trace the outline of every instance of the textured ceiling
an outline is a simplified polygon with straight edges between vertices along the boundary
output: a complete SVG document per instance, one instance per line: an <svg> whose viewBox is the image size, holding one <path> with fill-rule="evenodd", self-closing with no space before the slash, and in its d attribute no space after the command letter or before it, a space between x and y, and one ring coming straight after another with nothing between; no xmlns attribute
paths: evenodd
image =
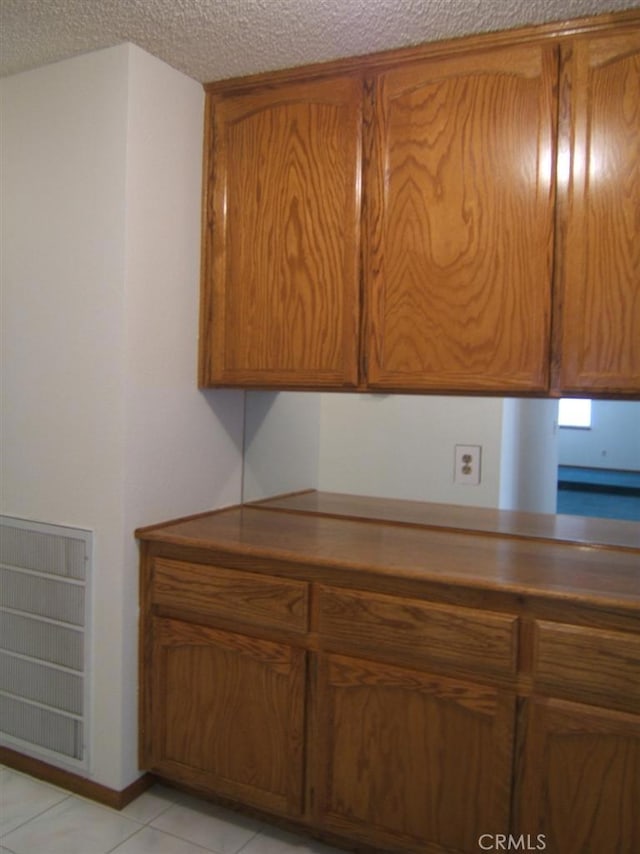
<svg viewBox="0 0 640 854"><path fill-rule="evenodd" d="M355 55L471 33L640 7L640 0L0 0L0 77L129 40L200 82Z"/></svg>

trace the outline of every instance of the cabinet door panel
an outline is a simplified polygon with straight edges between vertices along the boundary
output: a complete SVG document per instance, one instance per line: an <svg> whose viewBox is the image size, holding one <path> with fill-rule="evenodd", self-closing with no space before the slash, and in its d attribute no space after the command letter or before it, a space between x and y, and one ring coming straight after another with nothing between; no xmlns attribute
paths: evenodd
<svg viewBox="0 0 640 854"><path fill-rule="evenodd" d="M517 825L517 832L535 837L544 833L547 853L556 854L632 854L640 849L640 717L557 700L533 699L529 703Z"/></svg>
<svg viewBox="0 0 640 854"><path fill-rule="evenodd" d="M455 851L476 851L480 833L505 833L509 826L509 800L514 710L514 699L506 693L469 683L388 665L333 655L321 658L319 693L320 708L318 752L322 758L318 794L319 819L330 828L393 850L425 851L439 845Z"/></svg>
<svg viewBox="0 0 640 854"><path fill-rule="evenodd" d="M640 394L640 30L623 35L575 40L565 56L563 80L565 99L570 109L561 126L559 170L559 198L563 231L562 250L559 254L560 332L559 378L555 381L560 390Z"/></svg>
<svg viewBox="0 0 640 854"><path fill-rule="evenodd" d="M149 767L172 778L284 814L300 814L302 806L305 652L288 646L167 619L156 619L153 623L153 657L151 682L152 754Z"/></svg>
<svg viewBox="0 0 640 854"><path fill-rule="evenodd" d="M367 189L369 325L368 382L372 387L457 390L544 390L548 385L549 341L554 194L556 49L552 47L527 46L450 59L426 62L388 71L376 80L370 179Z"/></svg>
<svg viewBox="0 0 640 854"><path fill-rule="evenodd" d="M361 127L362 121L362 87L359 80L347 77L293 84L222 97L210 103L209 172L205 211L202 319L201 328L201 384L232 384L277 386L352 386L358 382Z"/></svg>

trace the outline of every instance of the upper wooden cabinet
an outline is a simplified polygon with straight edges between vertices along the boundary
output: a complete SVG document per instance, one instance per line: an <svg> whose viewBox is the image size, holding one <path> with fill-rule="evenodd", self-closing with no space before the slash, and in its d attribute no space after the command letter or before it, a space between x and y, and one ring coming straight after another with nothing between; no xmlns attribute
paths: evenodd
<svg viewBox="0 0 640 854"><path fill-rule="evenodd" d="M367 282L370 307L365 345L368 353L367 384L380 388L539 391L547 388L553 242L556 48L540 45L497 50L401 66L380 75L375 83L372 157L367 186Z"/></svg>
<svg viewBox="0 0 640 854"><path fill-rule="evenodd" d="M207 86L200 384L254 387L531 394L640 395L640 16L637 12L440 44Z"/></svg>
<svg viewBox="0 0 640 854"><path fill-rule="evenodd" d="M562 391L640 393L640 29L612 35L574 39L564 50L562 102L566 109L561 121L558 178L561 227L559 249L559 345L556 386Z"/></svg>
<svg viewBox="0 0 640 854"><path fill-rule="evenodd" d="M358 379L358 358L362 86L356 78L342 77L262 88L254 91L209 97L205 190L200 379L202 385L222 384L256 386L355 386Z"/></svg>

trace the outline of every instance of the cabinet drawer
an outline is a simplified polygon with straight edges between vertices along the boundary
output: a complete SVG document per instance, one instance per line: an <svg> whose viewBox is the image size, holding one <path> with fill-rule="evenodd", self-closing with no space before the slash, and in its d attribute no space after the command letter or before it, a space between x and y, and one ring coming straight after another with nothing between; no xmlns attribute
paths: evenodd
<svg viewBox="0 0 640 854"><path fill-rule="evenodd" d="M222 619L227 623L236 622L302 633L308 630L308 586L305 582L228 569L221 567L156 558L153 565L152 604L161 608L186 610L194 614Z"/></svg>
<svg viewBox="0 0 640 854"><path fill-rule="evenodd" d="M640 637L620 632L599 630L543 621L536 621L534 640L534 687L562 698L576 699L582 702L634 712L640 712Z"/></svg>
<svg viewBox="0 0 640 854"><path fill-rule="evenodd" d="M414 666L451 665L472 672L482 671L492 674L511 676L517 672L517 617L486 612L474 609L430 604L418 600L332 588L322 588L320 594L320 631L322 642L339 651L366 654Z"/></svg>

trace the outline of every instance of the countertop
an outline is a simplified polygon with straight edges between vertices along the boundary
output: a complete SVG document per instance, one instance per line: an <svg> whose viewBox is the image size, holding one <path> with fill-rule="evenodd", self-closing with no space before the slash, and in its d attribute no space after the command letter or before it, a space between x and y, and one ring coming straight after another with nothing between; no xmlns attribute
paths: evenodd
<svg viewBox="0 0 640 854"><path fill-rule="evenodd" d="M357 584L399 592L423 584L461 588L557 601L566 600L596 608L640 615L640 525L636 523L519 513L308 491L220 510L137 530L136 536L148 544L205 551L221 560L236 557L244 568L310 578L331 583Z"/></svg>

